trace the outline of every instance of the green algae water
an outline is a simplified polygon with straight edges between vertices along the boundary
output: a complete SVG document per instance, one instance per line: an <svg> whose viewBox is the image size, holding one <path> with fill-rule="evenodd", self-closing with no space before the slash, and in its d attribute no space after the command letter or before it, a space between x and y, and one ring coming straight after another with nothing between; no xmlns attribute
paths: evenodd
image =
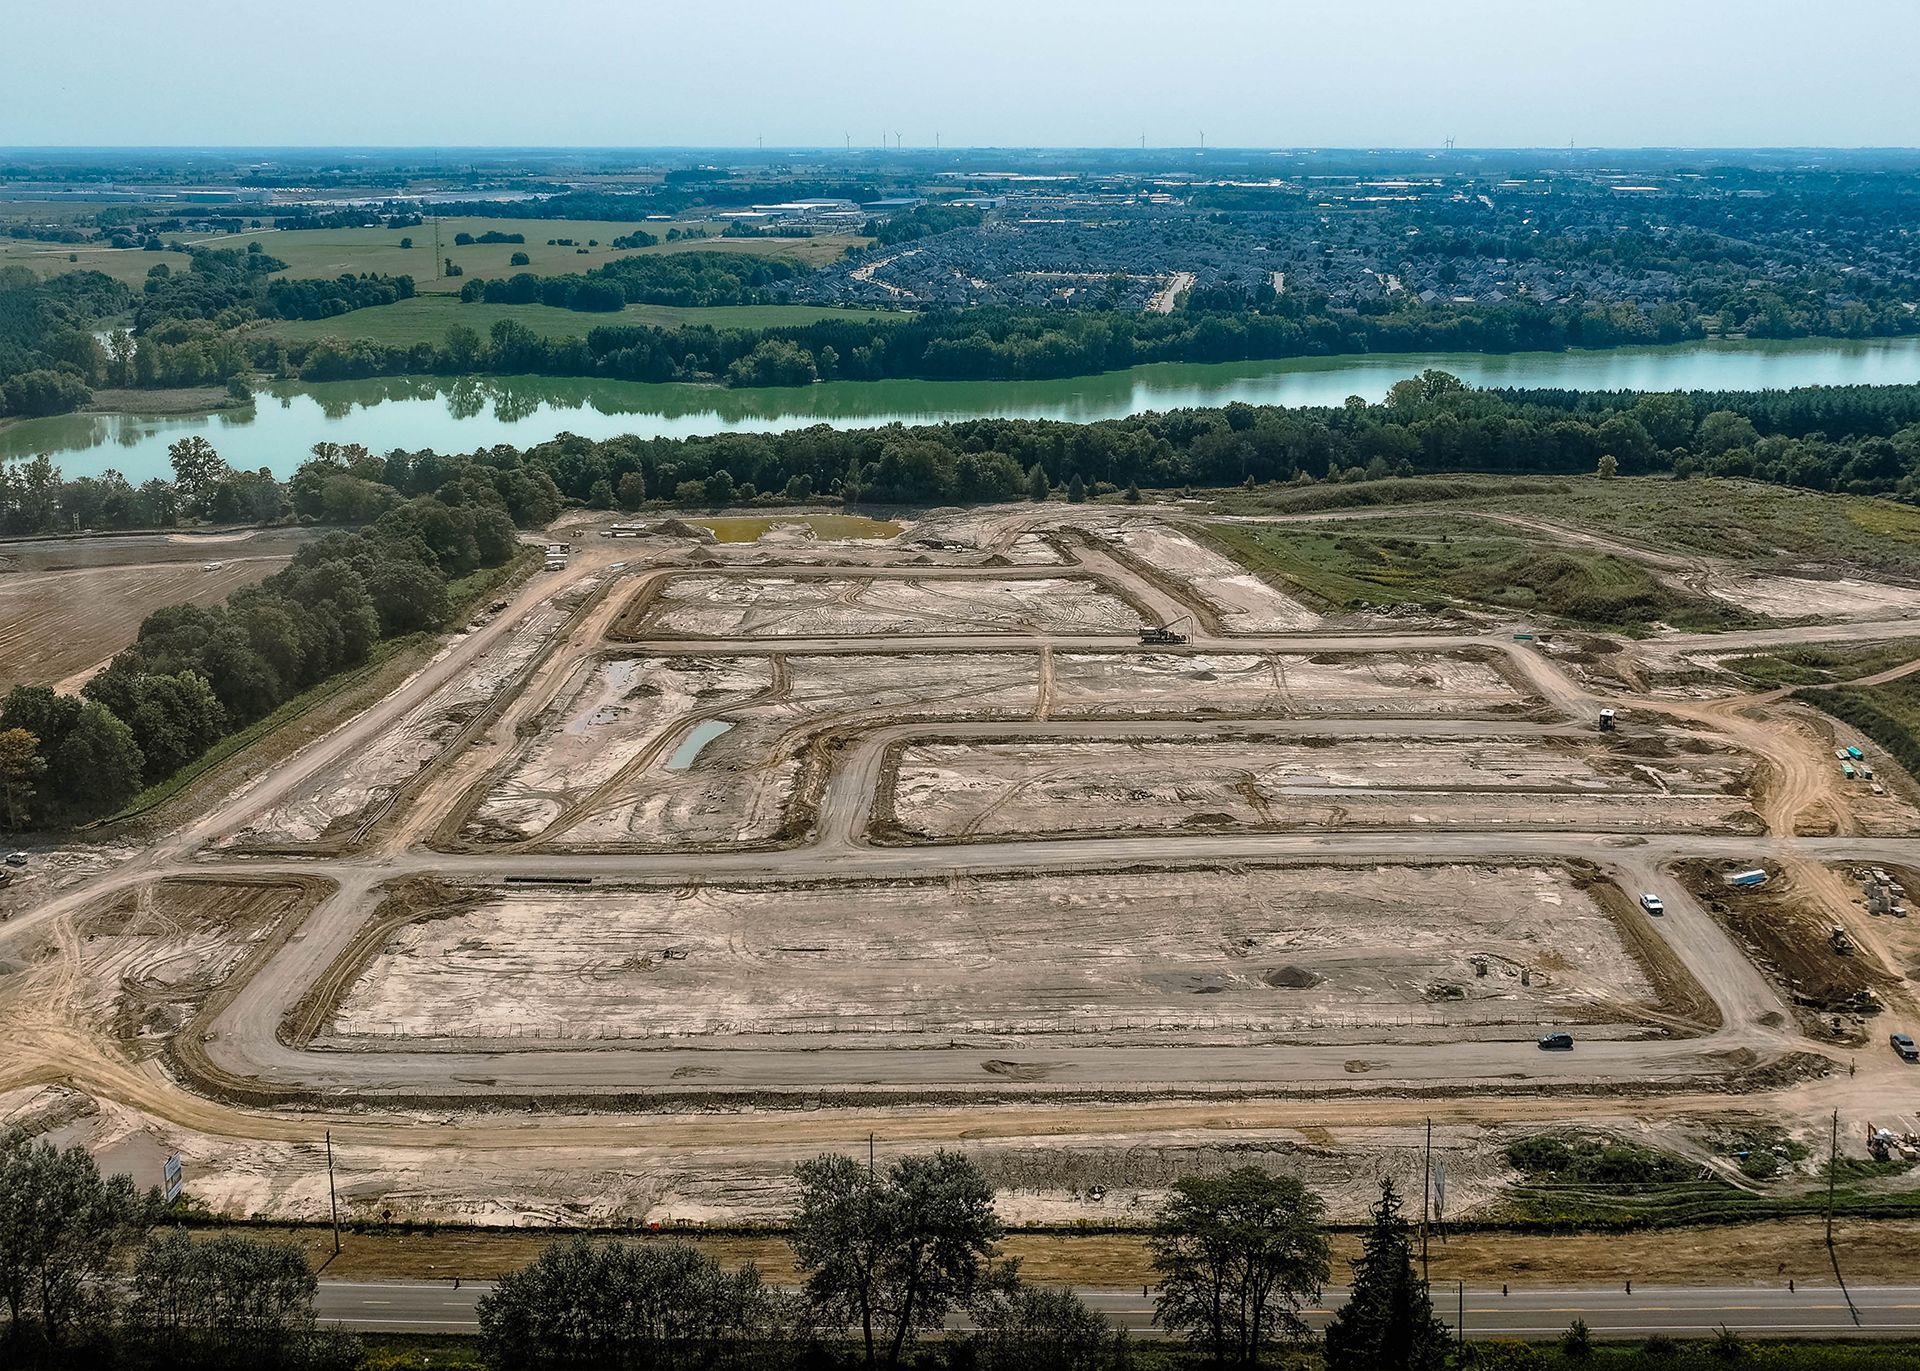
<svg viewBox="0 0 1920 1371"><path fill-rule="evenodd" d="M170 474L167 445L194 433L209 439L232 466L289 475L317 442L360 443L380 454L396 448L461 452L503 443L526 447L568 432L599 439L622 435L683 437L722 432L776 432L816 425L867 427L993 417L1096 421L1148 411L1227 404L1337 405L1352 394L1379 401L1393 382L1429 368L1444 369L1477 386L1595 390L1761 390L1810 385L1920 383L1920 338L1861 341L1714 342L1667 347L1502 355L1450 353L1371 355L1212 364L1158 364L1092 376L1043 381L929 381L835 382L804 387L735 389L568 378L401 378L273 386L260 391L252 408L194 416L83 413L19 422L0 429L0 460L49 453L70 477L117 469L133 482Z"/></svg>

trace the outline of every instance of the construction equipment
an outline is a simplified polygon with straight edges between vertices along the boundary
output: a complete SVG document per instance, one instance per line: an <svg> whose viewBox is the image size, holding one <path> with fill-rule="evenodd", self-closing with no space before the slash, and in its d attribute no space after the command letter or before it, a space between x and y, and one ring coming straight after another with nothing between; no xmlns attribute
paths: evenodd
<svg viewBox="0 0 1920 1371"><path fill-rule="evenodd" d="M1612 708L1604 708L1599 711L1598 726L1600 731L1613 731L1616 723L1616 711Z"/></svg>
<svg viewBox="0 0 1920 1371"><path fill-rule="evenodd" d="M1166 625L1160 626L1145 626L1140 630L1139 641L1144 645L1185 645L1189 640L1189 634L1179 627L1191 623L1191 615L1183 615Z"/></svg>
<svg viewBox="0 0 1920 1371"><path fill-rule="evenodd" d="M1855 950L1853 942L1843 927L1836 925L1830 929L1828 937L1829 944L1834 952L1840 955L1851 955Z"/></svg>

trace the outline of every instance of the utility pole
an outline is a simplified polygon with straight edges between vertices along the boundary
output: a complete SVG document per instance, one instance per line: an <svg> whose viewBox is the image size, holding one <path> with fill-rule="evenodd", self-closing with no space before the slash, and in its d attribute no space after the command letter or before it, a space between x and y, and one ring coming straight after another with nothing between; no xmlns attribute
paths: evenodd
<svg viewBox="0 0 1920 1371"><path fill-rule="evenodd" d="M869 1178L870 1182L875 1178L875 1135L870 1132L869 1139Z"/></svg>
<svg viewBox="0 0 1920 1371"><path fill-rule="evenodd" d="M1422 1281L1428 1281L1428 1233L1431 1193L1431 1157L1432 1125L1430 1116L1426 1123L1426 1135L1423 1170L1423 1199L1420 1231L1421 1243Z"/></svg>
<svg viewBox="0 0 1920 1371"><path fill-rule="evenodd" d="M341 1250L337 1205L337 1194L335 1185L333 1153L331 1145L330 1128L325 1135L329 1188L330 1208L333 1234L334 1253L337 1257Z"/></svg>
<svg viewBox="0 0 1920 1371"><path fill-rule="evenodd" d="M1457 1317L1456 1322L1457 1344L1460 1348L1464 1349L1464 1279L1457 1280Z"/></svg>
<svg viewBox="0 0 1920 1371"><path fill-rule="evenodd" d="M1838 1108L1833 1111L1832 1120L1828 1174L1829 1185L1827 1195L1825 1219L1825 1243L1830 1252L1834 1247L1833 1230L1833 1214L1837 1173Z"/></svg>

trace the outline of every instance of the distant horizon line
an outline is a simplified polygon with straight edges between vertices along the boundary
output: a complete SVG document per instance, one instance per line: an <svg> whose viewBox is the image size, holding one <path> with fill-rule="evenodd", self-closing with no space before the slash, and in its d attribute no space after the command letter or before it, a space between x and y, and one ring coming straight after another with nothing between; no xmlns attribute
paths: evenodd
<svg viewBox="0 0 1920 1371"><path fill-rule="evenodd" d="M1920 153L1920 145L1894 144L1455 144L1325 144L1257 145L1181 143L1147 144L953 143L886 146L856 142L852 144L799 143L753 144L705 143L654 144L364 143L258 144L167 143L157 144L104 144L92 143L0 145L0 154L103 152L111 153L404 152L515 152L680 153L697 152L762 153L779 152L863 153L872 152L1169 152L1291 154L1358 153L1512 153L1621 152Z"/></svg>

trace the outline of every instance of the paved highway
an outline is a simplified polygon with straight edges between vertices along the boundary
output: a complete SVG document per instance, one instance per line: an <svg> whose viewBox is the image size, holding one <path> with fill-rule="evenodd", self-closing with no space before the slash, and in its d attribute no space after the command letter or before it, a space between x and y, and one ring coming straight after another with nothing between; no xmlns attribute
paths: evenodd
<svg viewBox="0 0 1920 1371"><path fill-rule="evenodd" d="M1505 1296L1496 1288L1470 1287L1465 1293L1465 1324L1468 1338L1555 1337L1579 1317L1600 1337L1643 1338L1659 1332L1674 1337L1706 1337L1724 1328L1748 1335L1893 1337L1920 1334L1920 1287L1863 1287L1850 1292L1860 1320L1856 1326L1845 1295L1833 1286L1803 1286L1791 1293L1783 1286L1639 1287L1629 1294L1623 1289L1515 1288ZM491 1282L466 1282L456 1291L449 1282L354 1282L322 1280L317 1303L321 1318L355 1330L464 1333L476 1330L475 1304L492 1286ZM1116 1325L1139 1335L1160 1336L1152 1324L1152 1301L1136 1289L1079 1288L1077 1294ZM1330 1289L1308 1320L1317 1330L1345 1298L1345 1290ZM1455 1287L1435 1287L1436 1309L1451 1326L1459 1308Z"/></svg>

